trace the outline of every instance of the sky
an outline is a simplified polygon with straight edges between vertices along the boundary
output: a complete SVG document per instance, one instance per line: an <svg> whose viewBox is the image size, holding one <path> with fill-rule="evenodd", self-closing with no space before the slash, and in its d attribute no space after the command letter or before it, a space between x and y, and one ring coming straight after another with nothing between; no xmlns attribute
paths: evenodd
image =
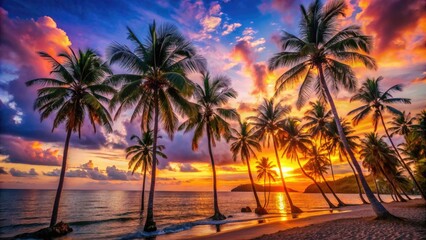
<svg viewBox="0 0 426 240"><path fill-rule="evenodd" d="M53 189L57 187L66 132L62 126L52 132L52 118L40 122L39 114L33 108L37 87L25 87L25 82L31 79L49 76L50 65L37 56L36 51L45 51L55 56L69 47L76 49L93 48L104 58L107 47L114 42L132 46L128 40L126 27L130 27L142 39L147 33L148 25L154 20L158 23L173 23L196 47L198 52L207 59L209 71L214 75L220 74L230 77L232 86L238 93L238 97L230 102L229 106L237 109L243 118L254 114L253 110L264 98L273 96L275 79L286 70L285 68L270 72L267 67L268 58L279 51L278 39L283 30L297 35L300 16L300 4L308 5L310 1L285 0L253 0L245 1L229 0L213 1L191 0L129 1L107 0L102 2L85 0L70 1L37 0L31 1L0 0L0 188L20 188ZM426 107L426 3L421 0L406 1L402 0L347 0L348 7L345 18L339 21L342 27L351 24L361 25L363 32L374 37L374 48L371 55L378 61L378 71L368 70L359 66L353 66L360 85L367 77L385 77L382 82L384 89L401 82L405 89L394 96L411 98L412 105L395 105L399 109L416 114ZM123 150L131 144L130 135L140 134L139 123L129 121L129 112L124 112L114 124L114 133L99 131L95 134L87 124L83 128L81 139L73 134L71 141L65 185L65 189L96 189L137 190L141 188L142 179L140 173L130 174ZM212 191L211 167L205 137L201 140L199 151L191 151L191 133L177 132L173 141L164 136L160 141L166 148L167 159L160 159L157 177L157 189L161 191ZM220 141L213 150L217 167L219 191L227 191L240 184L249 183L246 167L239 159L234 163L227 142ZM297 168L297 164L283 157L283 169L289 187L301 191L310 183ZM349 102L352 93L342 91L334 94L339 114L345 117L349 111L361 105L356 102ZM292 106L292 115L302 117L307 108L295 109L297 90L296 86L280 94L285 104ZM337 178L350 174L350 168L333 156L334 170ZM356 133L360 136L371 130L371 120L367 119L356 126ZM275 161L273 150L265 146L259 156ZM190 79L200 83L200 76L194 75ZM114 72L124 72L117 66L113 66ZM383 135L383 130L379 125L378 132ZM257 159L250 159L253 166ZM391 116L385 115L387 122Z"/></svg>

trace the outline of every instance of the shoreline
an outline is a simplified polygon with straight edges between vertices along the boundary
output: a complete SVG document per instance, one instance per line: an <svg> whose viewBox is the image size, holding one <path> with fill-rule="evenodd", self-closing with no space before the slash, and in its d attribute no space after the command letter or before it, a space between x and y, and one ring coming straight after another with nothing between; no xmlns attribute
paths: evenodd
<svg viewBox="0 0 426 240"><path fill-rule="evenodd" d="M216 233L210 235L190 238L194 240L199 239L231 239L235 240L250 239L260 239L264 240L275 239L291 239L298 235L297 239L309 239L309 234L317 234L316 237L320 237L322 231L329 230L330 225L336 226L338 224L345 229L336 229L348 233L350 232L354 234L352 238L356 237L363 238L350 230L357 229L363 225L368 224L373 225L375 215L369 204L362 204L364 205L350 206L339 208L340 212L336 213L328 213L320 215L301 218L296 218L284 221L271 222L258 225L240 228L239 229ZM417 236L426 236L426 228L422 224L426 224L426 205L424 199L414 199L404 203L398 202L385 203L385 207L393 214L406 220L400 224L404 225L405 223L419 224L418 228L422 228L421 233L413 232L415 236L409 238L414 239L421 239ZM369 234L394 234L393 232L381 231L386 229L375 229L377 231ZM391 224L384 221L376 221L374 223L381 225ZM343 235L338 238L351 236ZM388 226L378 226L382 228Z"/></svg>

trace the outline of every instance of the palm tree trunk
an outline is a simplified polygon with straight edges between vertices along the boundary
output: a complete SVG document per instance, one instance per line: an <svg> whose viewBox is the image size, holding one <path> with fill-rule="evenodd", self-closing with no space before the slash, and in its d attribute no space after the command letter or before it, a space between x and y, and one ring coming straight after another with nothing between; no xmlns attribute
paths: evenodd
<svg viewBox="0 0 426 240"><path fill-rule="evenodd" d="M328 158L330 162L330 166L332 175L333 183L333 187L335 190L335 178L334 174L333 165L331 158L331 153L332 152L328 151Z"/></svg>
<svg viewBox="0 0 426 240"><path fill-rule="evenodd" d="M395 152L397 153L399 162L401 163L408 172L410 176L420 193L423 199L426 200L426 196L422 189L415 178L411 170L404 161L401 156L399 152L399 151L394 144L392 139L389 133L385 124L383 116L380 110L379 112L380 118L386 134Z"/></svg>
<svg viewBox="0 0 426 240"><path fill-rule="evenodd" d="M328 198L325 194L322 189L313 177L309 176L305 171L301 164L298 156L296 156L297 161L300 168L303 174L314 182L314 183L320 191L323 197L331 209L332 208L336 208L336 207Z"/></svg>
<svg viewBox="0 0 426 240"><path fill-rule="evenodd" d="M288 192L288 190L286 186L285 180L283 175L279 157L278 156L277 147L276 143L275 136L272 137L273 141L274 149L276 157L276 159L279 169L281 179L284 190L285 193L290 205L291 213L299 213L303 212L301 209L295 206L294 205Z"/></svg>
<svg viewBox="0 0 426 240"><path fill-rule="evenodd" d="M399 185L398 186L399 188L403 194L408 200L412 200L408 195L404 189Z"/></svg>
<svg viewBox="0 0 426 240"><path fill-rule="evenodd" d="M352 170L355 177L356 182L357 184L359 196L361 200L363 203L364 204L368 204L368 203L364 198L362 194L362 190L360 185L359 180L354 168L350 162L348 157L345 151L343 151L343 153L349 165Z"/></svg>
<svg viewBox="0 0 426 240"><path fill-rule="evenodd" d="M143 214L144 208L144 203L145 187L146 177L146 173L147 167L145 162L144 164L143 181L142 187L141 202L141 207L140 216L144 215Z"/></svg>
<svg viewBox="0 0 426 240"><path fill-rule="evenodd" d="M375 177L374 174L372 174L376 189L377 194L380 202L384 202L381 198L380 194L380 190Z"/></svg>
<svg viewBox="0 0 426 240"><path fill-rule="evenodd" d="M266 195L266 190L265 192L266 188L266 174L263 179L263 187L264 199L264 203L263 207L266 208L267 204L266 206L267 201L266 203L267 200Z"/></svg>
<svg viewBox="0 0 426 240"><path fill-rule="evenodd" d="M65 177L67 160L69 144L72 131L70 128L67 132L64 148L63 155L63 159L61 168L61 172L58 186L56 194L50 222L50 227L52 227L56 224L60 200L63 187L64 179Z"/></svg>
<svg viewBox="0 0 426 240"><path fill-rule="evenodd" d="M368 185L366 180L362 173L362 170L355 157L349 145L345 135L338 115L337 110L332 97L328 89L324 76L323 72L322 65L318 65L318 69L320 74L320 80L328 101L330 105L334 118L338 131L340 138L356 170L357 171L361 181L361 183L375 213L378 218L389 218L393 217L387 210L376 198Z"/></svg>
<svg viewBox="0 0 426 240"><path fill-rule="evenodd" d="M338 202L338 207L341 207L347 205L341 201L339 197L338 197L334 191L328 183L324 177L323 173L320 170L320 174L326 185L329 189L335 198Z"/></svg>
<svg viewBox="0 0 426 240"><path fill-rule="evenodd" d="M272 177L268 176L268 198L267 202L266 207L269 206L271 191L271 178Z"/></svg>
<svg viewBox="0 0 426 240"><path fill-rule="evenodd" d="M379 163L376 164L378 165L381 172L387 180L389 184L390 184L392 189L397 197L398 198L402 201L400 202L406 202L406 200L401 196L397 190L397 189L394 183L385 172L381 164Z"/></svg>
<svg viewBox="0 0 426 240"><path fill-rule="evenodd" d="M209 123L207 123L206 126L207 137L208 143L208 148L211 161L213 176L213 180L214 200L214 214L211 218L214 220L222 220L227 218L222 214L220 213L218 204L217 187L217 183L215 165L214 158L213 156L211 142L211 136Z"/></svg>
<svg viewBox="0 0 426 240"><path fill-rule="evenodd" d="M153 153L151 179L151 183L149 195L147 212L147 216L144 228L144 231L151 232L156 231L157 229L156 224L154 220L154 215L153 210L154 202L155 186L156 178L157 156L157 149L158 131L159 109L158 94L158 90L155 90L154 95L154 131L153 129L154 133L153 139L154 137L153 146Z"/></svg>
<svg viewBox="0 0 426 240"><path fill-rule="evenodd" d="M252 190L255 197L257 208L255 209L255 213L260 214L267 214L266 210L261 206L257 192L255 188L253 179L250 166L250 160L248 159L246 159L248 172L249 173L249 177L251 182Z"/></svg>

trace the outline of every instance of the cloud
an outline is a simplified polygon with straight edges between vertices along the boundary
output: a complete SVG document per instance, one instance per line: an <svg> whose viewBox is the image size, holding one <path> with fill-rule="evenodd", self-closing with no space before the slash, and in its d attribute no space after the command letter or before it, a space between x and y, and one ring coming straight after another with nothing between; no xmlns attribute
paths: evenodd
<svg viewBox="0 0 426 240"><path fill-rule="evenodd" d="M0 135L0 147L2 155L7 155L7 158L3 161L11 163L20 163L36 165L59 166L61 165L62 157L58 149L49 148L44 145L38 141L27 141L21 138L7 135Z"/></svg>
<svg viewBox="0 0 426 240"><path fill-rule="evenodd" d="M242 26L242 24L240 23L233 23L231 24L224 24L223 28L226 29L222 32L222 36L223 36L227 35L231 33L236 29Z"/></svg>
<svg viewBox="0 0 426 240"><path fill-rule="evenodd" d="M8 174L6 170L5 171L4 167L0 167L0 175L4 175Z"/></svg>
<svg viewBox="0 0 426 240"><path fill-rule="evenodd" d="M11 168L9 172L12 176L17 177L34 177L38 175L39 175L35 170L34 168L31 168L28 172L19 170L14 169L16 168Z"/></svg>
<svg viewBox="0 0 426 240"><path fill-rule="evenodd" d="M200 170L199 170L191 165L192 164L186 163L182 164L180 166L180 172L200 172Z"/></svg>

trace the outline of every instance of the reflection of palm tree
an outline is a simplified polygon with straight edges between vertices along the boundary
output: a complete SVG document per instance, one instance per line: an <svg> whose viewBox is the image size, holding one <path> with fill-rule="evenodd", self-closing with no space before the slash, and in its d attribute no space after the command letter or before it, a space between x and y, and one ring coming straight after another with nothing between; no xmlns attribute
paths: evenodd
<svg viewBox="0 0 426 240"><path fill-rule="evenodd" d="M272 141L276 158L284 191L289 202L291 211L293 213L298 213L302 211L293 204L292 200L288 191L282 171L280 159L278 155L278 141L277 136L280 130L279 126L285 121L285 117L290 111L290 106L283 106L280 101L277 103L275 103L273 98L269 100L264 99L263 103L258 107L257 112L257 116L253 116L248 118L252 123L256 130L256 134L260 140L264 140L269 147L271 139Z"/></svg>
<svg viewBox="0 0 426 240"><path fill-rule="evenodd" d="M307 177L313 181L320 191L323 197L328 204L330 208L335 208L335 207L328 198L325 194L320 186L315 179L308 174L306 172L302 166L299 157L298 153L306 153L308 150L308 148L312 143L310 139L310 135L303 133L303 126L300 125L298 120L293 118L289 118L283 125L282 127L284 131L283 137L281 139L281 144L283 151L283 157L284 155L291 160L297 159L296 160L303 174Z"/></svg>
<svg viewBox="0 0 426 240"><path fill-rule="evenodd" d="M271 191L271 180L275 182L275 178L279 175L277 173L273 168L277 167L271 162L273 161L269 161L269 158L263 157L261 159L257 161L257 167L256 165L258 176L257 174L257 179L258 181L262 179L263 177L263 189L265 202L264 203L264 208L266 208L269 204L270 197ZM265 184L267 178L268 180L268 196L266 199L266 186L265 188L266 182Z"/></svg>
<svg viewBox="0 0 426 240"><path fill-rule="evenodd" d="M391 186L394 193L401 201L405 201L399 193L398 191L398 187L394 179L397 171L398 164L398 160L395 154L383 140L383 138L378 136L377 133L371 132L373 133L366 134L364 139L361 142L361 148L360 155L363 160L363 166L370 170L376 177L378 172L385 178Z"/></svg>
<svg viewBox="0 0 426 240"><path fill-rule="evenodd" d="M376 79L367 79L358 91L351 99L351 101L360 101L365 104L349 112L348 114L355 114L353 120L354 124L357 124L371 113L373 113L373 120L374 130L376 131L379 120L380 121L393 148L399 159L398 159L401 164L405 168L424 199L426 200L426 196L414 176L411 170L403 160L388 131L383 116L383 111L387 110L391 113L397 115L401 115L401 112L390 105L390 104L399 103L410 104L411 100L407 98L394 98L391 93L397 91L402 91L402 85L398 84L391 87L383 92L380 87L380 82L384 79L380 77Z"/></svg>
<svg viewBox="0 0 426 240"><path fill-rule="evenodd" d="M273 70L283 67L291 67L278 78L275 87L277 95L287 88L296 86L297 82L303 81L299 88L298 100L296 104L298 108L302 107L314 92L322 99L327 101L330 106L334 119L338 128L339 135L350 158L360 178L362 185L374 211L380 219L392 216L376 198L371 190L353 153L348 144L339 121L339 116L329 87L336 91L342 88L351 91L356 90L356 79L354 71L348 63L360 63L369 68L376 68L375 60L367 55L370 51L372 46L370 37L362 34L359 26L349 26L343 29L338 29L339 17L343 15L347 6L345 1L329 1L324 7L320 1L316 0L307 9L301 5L302 18L299 27L300 37L285 32L281 40L282 50L269 60L269 69Z"/></svg>
<svg viewBox="0 0 426 240"><path fill-rule="evenodd" d="M95 133L96 131L96 124L103 126L108 132L112 131L111 125L112 120L107 110L102 104L107 104L109 100L104 94L112 94L116 91L104 82L104 77L108 74L112 73L107 64L102 62L93 50L80 51L77 54L70 48L71 54L65 53L58 54L63 61L59 61L50 55L44 52L39 52L40 56L52 63L52 73L55 73L56 78L40 78L31 80L25 83L28 87L37 84L43 86L38 92L38 96L34 105L35 109L38 109L41 115L41 121L47 118L56 111L56 115L53 122L52 131L64 122L67 134L64 147L63 158L59 182L55 198L50 224L51 227L56 225L60 199L63 187L66 169L69 144L72 132L78 132L79 138L81 133L81 128L84 124L85 116L89 118Z"/></svg>
<svg viewBox="0 0 426 240"><path fill-rule="evenodd" d="M233 159L235 162L239 154L242 161L247 163L247 168L252 188L255 198L257 206L254 213L263 214L267 214L267 211L261 206L256 189L255 188L250 166L250 157L252 156L256 157L255 153L253 149L260 151L261 147L254 135L254 129L247 122L239 123L240 128L239 131L235 129L231 129L231 135L228 139L232 141L231 146L231 151L233 154Z"/></svg>
<svg viewBox="0 0 426 240"><path fill-rule="evenodd" d="M230 79L223 76L218 76L214 78L210 77L209 73L203 74L203 81L202 85L195 84L194 99L195 97L197 111L193 114L178 128L181 130L185 130L185 133L195 128L192 143L192 149L194 150L198 149L198 143L203 134L205 129L207 135L208 149L212 166L213 176L214 206L214 214L212 217L213 220L221 220L226 218L219 210L217 192L217 185L215 165L212 149L212 145L215 146L215 141L219 141L223 135L229 135L230 130L230 126L226 119L235 120L239 118L238 114L235 109L221 108L232 98L236 98L237 94L235 90L229 87Z"/></svg>
<svg viewBox="0 0 426 240"><path fill-rule="evenodd" d="M111 63L118 63L132 74L117 74L110 78L111 83L122 86L120 90L111 101L110 105L112 109L118 106L116 115L116 119L123 110L134 108L131 117L131 121L142 116L141 128L146 129L153 120L153 149L157 149L159 122L164 130L172 139L178 123L176 112L182 115L190 114L193 109L190 103L184 98L192 95L193 83L186 77L186 73L199 71L205 69L205 60L197 54L193 45L184 38L173 25L165 24L158 27L155 22L149 26L148 36L141 41L132 30L128 28L128 38L135 46L134 52L127 46L116 43L109 47L108 52ZM156 150L153 155L150 192L148 201L147 216L144 228L145 231L153 231L157 229L154 219L154 202L157 162Z"/></svg>
<svg viewBox="0 0 426 240"><path fill-rule="evenodd" d="M125 149L126 153L126 158L130 158L128 166L133 169L132 174L140 168L143 175L142 191L141 204L141 210L140 214L142 215L144 208L145 183L146 179L146 175L147 171L152 164L153 144L153 140L152 131L148 131L143 133L141 138L135 135L132 135L131 140L136 140L136 144L128 147ZM157 148L156 154L165 159L168 157L161 151L165 149L164 145L158 145Z"/></svg>
<svg viewBox="0 0 426 240"><path fill-rule="evenodd" d="M315 145L313 143L310 147L306 157L307 161L303 167L308 170L310 175L315 179L322 179L330 191L338 202L338 207L345 206L345 205L336 194L325 179L324 174L326 174L328 169L329 161L327 157L327 154L324 148L319 148Z"/></svg>
<svg viewBox="0 0 426 240"><path fill-rule="evenodd" d="M358 177L354 168L350 162L342 142L340 139L338 132L337 127L334 121L328 123L326 132L328 141L327 146L330 152L337 153L339 158L342 163L343 159L342 154L346 160L351 168L355 177L358 189L359 196L363 203L368 203L363 197L361 188ZM352 135L355 131L350 125L347 121L341 120L341 124L349 145L354 151L358 146L356 141L360 138L356 135Z"/></svg>

